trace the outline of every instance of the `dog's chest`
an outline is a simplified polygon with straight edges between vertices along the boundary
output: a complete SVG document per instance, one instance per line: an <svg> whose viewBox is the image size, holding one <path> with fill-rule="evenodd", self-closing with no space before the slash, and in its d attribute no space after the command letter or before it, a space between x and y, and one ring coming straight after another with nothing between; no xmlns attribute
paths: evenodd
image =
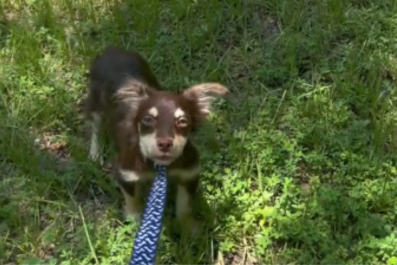
<svg viewBox="0 0 397 265"><path fill-rule="evenodd" d="M197 165L187 169L181 168L172 168L167 171L167 177L169 180L182 181L188 181L193 179L197 177L201 170L200 165ZM142 171L122 170L119 171L121 179L126 182L140 182L153 181L156 175L155 169L151 170Z"/></svg>

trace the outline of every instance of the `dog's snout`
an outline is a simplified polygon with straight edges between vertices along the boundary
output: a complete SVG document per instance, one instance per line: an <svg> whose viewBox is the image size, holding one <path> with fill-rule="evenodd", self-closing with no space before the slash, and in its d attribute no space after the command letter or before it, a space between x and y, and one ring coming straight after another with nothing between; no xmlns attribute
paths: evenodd
<svg viewBox="0 0 397 265"><path fill-rule="evenodd" d="M172 138L161 138L157 139L157 146L160 151L164 152L168 152L171 147L173 146L173 142Z"/></svg>

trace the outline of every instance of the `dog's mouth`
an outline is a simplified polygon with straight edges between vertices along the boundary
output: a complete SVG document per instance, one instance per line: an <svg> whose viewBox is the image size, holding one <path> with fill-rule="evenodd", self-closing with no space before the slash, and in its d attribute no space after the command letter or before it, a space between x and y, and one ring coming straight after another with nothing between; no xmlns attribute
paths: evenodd
<svg viewBox="0 0 397 265"><path fill-rule="evenodd" d="M152 156L152 159L156 162L160 164L164 164L167 165L174 161L176 159L173 156L167 153L163 154L160 154Z"/></svg>
<svg viewBox="0 0 397 265"><path fill-rule="evenodd" d="M169 154L163 154L159 155L155 155L154 158L160 160L171 160L172 158L173 157Z"/></svg>

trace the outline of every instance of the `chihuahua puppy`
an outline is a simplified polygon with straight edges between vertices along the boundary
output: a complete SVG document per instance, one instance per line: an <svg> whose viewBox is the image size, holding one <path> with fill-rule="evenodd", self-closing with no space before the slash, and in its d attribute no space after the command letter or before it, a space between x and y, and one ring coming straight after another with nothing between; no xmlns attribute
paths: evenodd
<svg viewBox="0 0 397 265"><path fill-rule="evenodd" d="M197 228L196 223L192 215L192 203L195 197L199 180L200 164L198 151L190 141L189 136L193 129L206 120L211 111L211 103L213 99L226 95L229 91L226 87L218 83L203 83L192 86L179 93L163 90L150 68L146 60L136 53L123 50L110 46L100 55L95 58L90 67L88 93L86 100L86 112L92 131L89 158L102 162L102 157L99 152L98 132L102 125L108 129L117 154L115 165L115 176L125 200L124 212L125 216L133 216L139 221L143 213L144 206L139 198L143 195L139 183L150 183L155 176L154 164L166 165L169 180L177 184L176 213L177 220L193 229Z"/></svg>

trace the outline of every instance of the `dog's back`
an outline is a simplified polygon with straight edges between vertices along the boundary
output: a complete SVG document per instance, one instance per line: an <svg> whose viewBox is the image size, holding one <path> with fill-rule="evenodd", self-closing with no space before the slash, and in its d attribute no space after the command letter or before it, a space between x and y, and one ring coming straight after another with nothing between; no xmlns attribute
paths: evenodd
<svg viewBox="0 0 397 265"><path fill-rule="evenodd" d="M122 88L128 80L135 80L152 88L157 90L161 89L159 84L148 63L142 56L137 53L124 50L112 46L108 46L103 53L96 57L92 62L90 66L89 77L88 96L86 100L86 112L90 117L92 113L102 112L105 108L106 109L110 99L116 94L118 90Z"/></svg>
<svg viewBox="0 0 397 265"><path fill-rule="evenodd" d="M159 84L145 59L137 53L119 49L113 46L108 46L102 54L95 58L90 67L90 81L92 82L109 83L115 90L122 85L128 77L135 79L157 89L159 88Z"/></svg>

